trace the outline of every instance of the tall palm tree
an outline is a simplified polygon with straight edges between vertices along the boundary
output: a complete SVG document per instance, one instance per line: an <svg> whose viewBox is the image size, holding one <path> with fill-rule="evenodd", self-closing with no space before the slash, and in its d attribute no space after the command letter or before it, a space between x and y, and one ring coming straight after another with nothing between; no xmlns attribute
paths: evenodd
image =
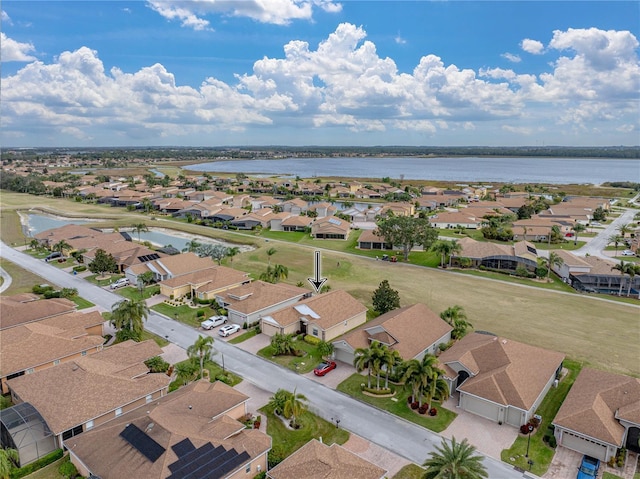
<svg viewBox="0 0 640 479"><path fill-rule="evenodd" d="M629 275L629 278L627 290L627 295L625 296L629 297L631 288L635 275L640 273L640 267L634 263L632 262L628 262L625 267L625 274Z"/></svg>
<svg viewBox="0 0 640 479"><path fill-rule="evenodd" d="M482 463L482 457L478 455L474 455L476 448L468 443L466 439L461 442L457 442L453 436L450 444L443 439L440 447L436 447L436 452L429 453L431 457L422 465L427 469L422 479L481 479L489 477L485 467Z"/></svg>
<svg viewBox="0 0 640 479"><path fill-rule="evenodd" d="M623 224L619 226L618 226L617 230L624 241L625 238L627 233L629 233L633 230L632 225L627 224Z"/></svg>
<svg viewBox="0 0 640 479"><path fill-rule="evenodd" d="M431 250L440 255L441 256L440 267L444 267L446 256L450 254L451 250L451 242L447 240L439 240L432 245Z"/></svg>
<svg viewBox="0 0 640 479"><path fill-rule="evenodd" d="M150 213L148 212L152 209L153 205L152 201L148 198L143 198L142 201L143 208L145 212L146 213Z"/></svg>
<svg viewBox="0 0 640 479"><path fill-rule="evenodd" d="M196 252L202 245L199 243L194 239L191 240L185 244L185 248L183 248L183 252Z"/></svg>
<svg viewBox="0 0 640 479"><path fill-rule="evenodd" d="M426 354L421 361L414 359L407 362L405 371L403 378L405 382L412 390L413 399L418 401L420 407L422 405L422 400L430 379L433 376L434 370L438 370L437 365L438 360L433 354Z"/></svg>
<svg viewBox="0 0 640 479"><path fill-rule="evenodd" d="M294 390L290 397L288 397L284 405L284 413L285 417L291 417L292 419L291 423L292 427L296 428L297 424L297 419L307 408L306 404L307 398L303 394L295 392L298 389L294 389Z"/></svg>
<svg viewBox="0 0 640 479"><path fill-rule="evenodd" d="M574 244L577 244L578 240L578 234L586 230L586 226L580 223L576 223L572 226L572 230L574 231Z"/></svg>
<svg viewBox="0 0 640 479"><path fill-rule="evenodd" d="M226 254L230 259L230 263L234 262L233 261L233 257L240 253L240 251L239 247L229 247L228 246Z"/></svg>
<svg viewBox="0 0 640 479"><path fill-rule="evenodd" d="M277 251L275 248L271 247L266 252L266 254L268 258L268 266L270 266L271 258Z"/></svg>
<svg viewBox="0 0 640 479"><path fill-rule="evenodd" d="M111 324L117 329L121 340L132 339L140 342L144 328L144 321L148 318L149 310L144 300L131 300L125 299L113 305L112 310Z"/></svg>
<svg viewBox="0 0 640 479"><path fill-rule="evenodd" d="M440 314L440 318L453 327L452 336L453 339L459 339L464 336L468 328L473 326L467 319L466 314L462 306L456 305L448 308Z"/></svg>
<svg viewBox="0 0 640 479"><path fill-rule="evenodd" d="M185 385L194 380L197 374L197 364L194 360L190 359L191 360L183 361L175 365L176 379L184 385Z"/></svg>
<svg viewBox="0 0 640 479"><path fill-rule="evenodd" d="M147 225L144 223L137 223L132 225L132 228L137 232L138 238L139 243L141 239L141 236L140 238L141 232L147 232L149 231Z"/></svg>
<svg viewBox="0 0 640 479"><path fill-rule="evenodd" d="M273 272L272 277L274 281L272 282L276 283L283 279L287 279L289 273L288 268L282 265L278 264L276 264L273 269Z"/></svg>
<svg viewBox="0 0 640 479"><path fill-rule="evenodd" d="M622 259L619 264L614 265L611 269L612 270L616 270L620 272L621 276L620 286L618 294L618 296L622 296L622 291L624 280L624 276L626 272L627 266L627 265Z"/></svg>
<svg viewBox="0 0 640 479"><path fill-rule="evenodd" d="M547 282L550 278L550 272L552 268L552 266L561 266L564 264L564 260L558 254L553 251L549 251L549 256L547 262Z"/></svg>
<svg viewBox="0 0 640 479"><path fill-rule="evenodd" d="M0 479L9 479L11 471L17 467L20 459L18 451L14 449L8 448L0 448Z"/></svg>
<svg viewBox="0 0 640 479"><path fill-rule="evenodd" d="M200 369L200 377L203 377L204 363L206 360L210 360L213 352L213 348L214 338L211 336L205 336L199 335L195 342L187 348L187 353L190 358L196 359L199 361Z"/></svg>
<svg viewBox="0 0 640 479"><path fill-rule="evenodd" d="M72 246L67 242L63 239L56 243L52 246L53 251L60 252L63 256L64 254L64 250L68 250L72 248Z"/></svg>
<svg viewBox="0 0 640 479"><path fill-rule="evenodd" d="M624 239L621 235L617 234L614 234L609 237L607 241L609 242L607 243L614 243L615 249L615 256L617 256L618 245L624 241Z"/></svg>
<svg viewBox="0 0 640 479"><path fill-rule="evenodd" d="M374 352L371 347L367 348L357 348L354 353L354 366L359 374L361 372L365 369L369 370L368 371L368 388L371 389L371 377L372 369L374 358Z"/></svg>
<svg viewBox="0 0 640 479"><path fill-rule="evenodd" d="M441 369L435 368L429 380L425 392L427 405L428 409L431 409L432 400L444 401L448 398L450 393L447 381L441 377L444 373Z"/></svg>
<svg viewBox="0 0 640 479"><path fill-rule="evenodd" d="M272 407L275 414L280 415L284 414L284 408L287 401L291 395L290 392L283 389L278 389L274 395L270 399L268 406Z"/></svg>
<svg viewBox="0 0 640 479"><path fill-rule="evenodd" d="M386 366L387 362L391 360L391 356L389 354L389 348L384 344L377 342L371 344L372 356L371 367L376 375L376 389L380 390L380 373L384 368Z"/></svg>

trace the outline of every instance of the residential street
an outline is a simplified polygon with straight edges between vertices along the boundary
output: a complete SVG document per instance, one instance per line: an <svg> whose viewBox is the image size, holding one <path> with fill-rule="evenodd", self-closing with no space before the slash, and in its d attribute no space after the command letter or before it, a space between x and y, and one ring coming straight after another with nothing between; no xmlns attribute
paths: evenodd
<svg viewBox="0 0 640 479"><path fill-rule="evenodd" d="M224 356L225 367L240 375L247 381L267 391L274 392L281 387L290 390L295 389L309 398L311 408L315 413L328 420L340 418L340 426L361 436L412 461L421 464L440 442L440 436L404 420L357 401L343 394L244 351L221 340L216 340L215 345L220 362ZM112 305L123 298L79 278L0 243L0 256L7 259L61 287L77 288L79 295L107 311ZM199 334L197 330L152 312L145 326L150 331L163 337L185 349L193 343ZM493 458L485 457L485 461L491 479L509 479L535 476L516 471L512 467Z"/></svg>

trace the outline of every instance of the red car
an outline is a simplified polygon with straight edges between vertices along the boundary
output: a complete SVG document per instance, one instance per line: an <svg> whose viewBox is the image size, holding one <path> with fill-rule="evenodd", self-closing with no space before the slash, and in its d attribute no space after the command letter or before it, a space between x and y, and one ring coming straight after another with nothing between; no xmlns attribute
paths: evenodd
<svg viewBox="0 0 640 479"><path fill-rule="evenodd" d="M336 362L332 361L325 361L321 363L320 363L313 371L316 376L323 376L327 374L329 372L337 367Z"/></svg>

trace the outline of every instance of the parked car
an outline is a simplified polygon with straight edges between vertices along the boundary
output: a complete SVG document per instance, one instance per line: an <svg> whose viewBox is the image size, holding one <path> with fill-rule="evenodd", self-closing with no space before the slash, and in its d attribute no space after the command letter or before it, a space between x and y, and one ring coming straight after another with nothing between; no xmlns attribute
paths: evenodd
<svg viewBox="0 0 640 479"><path fill-rule="evenodd" d="M335 361L325 361L321 363L313 370L313 371L316 376L323 376L327 374L329 372L337 367L337 365Z"/></svg>
<svg viewBox="0 0 640 479"><path fill-rule="evenodd" d="M45 262L48 262L54 259L58 258L62 258L62 253L60 252L54 252L45 257Z"/></svg>
<svg viewBox="0 0 640 479"><path fill-rule="evenodd" d="M635 256L635 253L633 251L629 250L625 250L621 252L622 256Z"/></svg>
<svg viewBox="0 0 640 479"><path fill-rule="evenodd" d="M219 329L218 334L223 337L226 337L237 332L241 329L239 325L233 324L226 324Z"/></svg>
<svg viewBox="0 0 640 479"><path fill-rule="evenodd" d="M210 330L227 322L227 317L225 316L213 316L208 319L202 322L201 323L201 327L206 330Z"/></svg>
<svg viewBox="0 0 640 479"><path fill-rule="evenodd" d="M603 225L599 222L591 222L590 225L593 226L601 226Z"/></svg>
<svg viewBox="0 0 640 479"><path fill-rule="evenodd" d="M576 479L588 479L597 478L600 465L600 461L597 459L587 455L584 455L580 466L578 470L578 474Z"/></svg>
<svg viewBox="0 0 640 479"><path fill-rule="evenodd" d="M110 289L114 290L119 288L121 287L128 286L130 283L128 278L121 278L116 281L110 285Z"/></svg>

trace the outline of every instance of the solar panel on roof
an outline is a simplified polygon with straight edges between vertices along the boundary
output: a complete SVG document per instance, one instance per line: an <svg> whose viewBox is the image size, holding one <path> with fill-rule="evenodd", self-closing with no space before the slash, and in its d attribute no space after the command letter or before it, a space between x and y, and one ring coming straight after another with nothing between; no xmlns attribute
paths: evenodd
<svg viewBox="0 0 640 479"><path fill-rule="evenodd" d="M241 454L237 455L227 462L223 464L212 470L208 470L204 471L204 475L198 476L198 479L218 479L224 477L235 469L242 464L248 461L250 458L249 454L245 450ZM187 479L197 479L194 477L190 477Z"/></svg>
<svg viewBox="0 0 640 479"><path fill-rule="evenodd" d="M170 478L175 479L183 477L184 473L183 469L203 455L209 454L215 457L226 452L225 448L221 446L215 447L212 443L207 443L204 445L188 453L173 463L169 465L169 469L173 474Z"/></svg>
<svg viewBox="0 0 640 479"><path fill-rule="evenodd" d="M120 434L121 437L142 454L151 462L153 463L163 455L166 449L149 436L143 431L133 424L129 424Z"/></svg>
<svg viewBox="0 0 640 479"><path fill-rule="evenodd" d="M327 221L330 223L334 225L341 225L341 221L337 219L333 218L331 218Z"/></svg>
<svg viewBox="0 0 640 479"><path fill-rule="evenodd" d="M173 445L172 449L176 455L180 458L193 451L196 449L195 447L187 437L185 439Z"/></svg>

